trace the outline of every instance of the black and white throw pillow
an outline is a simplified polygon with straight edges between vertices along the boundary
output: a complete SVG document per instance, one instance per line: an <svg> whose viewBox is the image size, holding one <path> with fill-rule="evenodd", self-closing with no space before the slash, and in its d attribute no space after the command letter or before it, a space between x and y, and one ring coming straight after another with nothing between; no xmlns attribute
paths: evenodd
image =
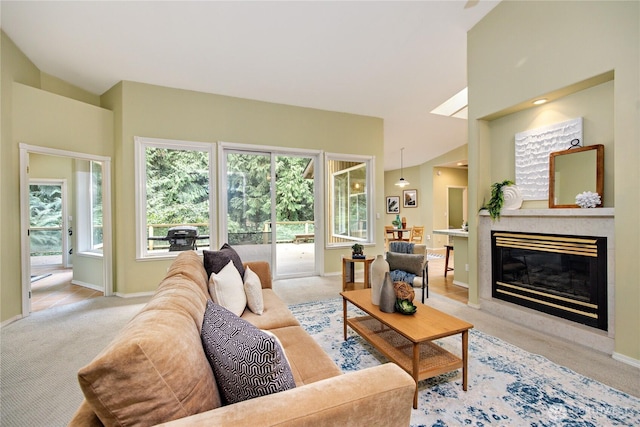
<svg viewBox="0 0 640 427"><path fill-rule="evenodd" d="M215 303L208 301L203 322L201 336L205 353L212 367L224 404L230 404L290 389L295 387L293 375L282 348L274 336L269 335Z"/></svg>

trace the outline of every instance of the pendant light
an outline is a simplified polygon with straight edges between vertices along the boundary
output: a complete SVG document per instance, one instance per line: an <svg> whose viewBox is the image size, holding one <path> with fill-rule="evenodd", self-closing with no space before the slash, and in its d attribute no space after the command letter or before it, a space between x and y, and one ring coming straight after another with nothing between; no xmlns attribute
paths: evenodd
<svg viewBox="0 0 640 427"><path fill-rule="evenodd" d="M401 176L399 180L394 184L402 188L410 184L409 183L409 182L404 179L403 176L403 152L404 148L405 147L401 148Z"/></svg>

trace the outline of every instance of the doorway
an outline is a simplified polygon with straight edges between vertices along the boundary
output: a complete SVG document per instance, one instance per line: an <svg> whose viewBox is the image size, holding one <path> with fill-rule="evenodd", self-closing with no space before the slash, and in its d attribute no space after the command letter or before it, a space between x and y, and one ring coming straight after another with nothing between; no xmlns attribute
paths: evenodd
<svg viewBox="0 0 640 427"><path fill-rule="evenodd" d="M448 229L461 229L463 223L467 221L467 187L451 186L447 186L447 207Z"/></svg>
<svg viewBox="0 0 640 427"><path fill-rule="evenodd" d="M28 316L32 310L32 245L37 254L39 249L53 257L58 249L47 248L43 242L60 240L60 267L73 266L73 278L79 285L101 291L106 296L112 295L111 196L110 159L106 157L30 145L20 144L20 201L21 225L22 317ZM91 212L84 208L79 208L79 199L85 199L74 191L67 194L66 187L71 181L75 184L86 177L71 166L78 161L95 162L101 165L102 174L100 182L100 191L103 196L100 214L101 220L100 229L104 238L99 250L88 251L81 248L72 250L73 242L78 240L69 237L71 232L76 232L70 222L78 223L79 217L91 217ZM57 201L55 194L58 190L54 187L32 187L32 184L39 186L48 182L66 181L59 191L60 213L50 215L51 228L34 226L32 222L32 198L38 189L41 197L44 191L52 193L46 199L49 209L55 210ZM60 171L59 164L64 164L67 169L66 175ZM92 278L86 282L81 278L83 273ZM68 204L75 215L69 215L67 211ZM74 201L65 204L64 199ZM73 262L69 261L73 251ZM49 238L43 238L49 232ZM76 189L80 185L72 185ZM54 177L49 179L44 176Z"/></svg>
<svg viewBox="0 0 640 427"><path fill-rule="evenodd" d="M221 205L227 210L223 217L221 237L231 244L245 261L261 260L269 262L274 278L301 277L318 274L318 259L321 254L318 230L318 182L320 178L313 170L318 163L319 154L267 148L256 152L255 146L248 147L235 144L221 143L221 157L222 195Z"/></svg>
<svg viewBox="0 0 640 427"><path fill-rule="evenodd" d="M29 235L30 247L30 262L32 270L38 266L57 266L66 268L70 267L69 257L71 250L69 245L67 203L67 183L65 179L30 179L29 188L30 231Z"/></svg>

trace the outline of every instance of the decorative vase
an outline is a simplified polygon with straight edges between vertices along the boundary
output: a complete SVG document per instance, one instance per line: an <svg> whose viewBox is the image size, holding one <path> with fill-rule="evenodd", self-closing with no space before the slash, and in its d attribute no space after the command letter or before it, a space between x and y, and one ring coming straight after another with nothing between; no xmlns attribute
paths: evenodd
<svg viewBox="0 0 640 427"><path fill-rule="evenodd" d="M371 286L371 292L372 304L376 305L380 305L380 301L381 293L382 286L385 279L385 273L389 273L389 266L388 262L384 259L383 255L377 255L376 259L371 263L371 272L370 276Z"/></svg>
<svg viewBox="0 0 640 427"><path fill-rule="evenodd" d="M515 185L510 185L502 187L502 189L504 200L503 209L508 210L516 210L520 208L522 204L523 198L520 189Z"/></svg>
<svg viewBox="0 0 640 427"><path fill-rule="evenodd" d="M407 221L406 222L406 217L402 217L402 219L401 223L402 229L406 229L406 225Z"/></svg>
<svg viewBox="0 0 640 427"><path fill-rule="evenodd" d="M395 309L396 296L392 279L389 272L386 271L380 295L380 303L379 305L381 312L392 313L396 310Z"/></svg>
<svg viewBox="0 0 640 427"><path fill-rule="evenodd" d="M396 215L396 220L397 228L400 229L402 225L401 222L401 220L399 214Z"/></svg>

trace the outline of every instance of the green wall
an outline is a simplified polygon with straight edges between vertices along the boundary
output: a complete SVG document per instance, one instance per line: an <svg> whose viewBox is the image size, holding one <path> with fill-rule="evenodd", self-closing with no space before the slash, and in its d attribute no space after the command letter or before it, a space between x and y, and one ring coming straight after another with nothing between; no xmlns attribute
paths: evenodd
<svg viewBox="0 0 640 427"><path fill-rule="evenodd" d="M467 144L463 145L421 165L404 169L404 178L411 183L406 189L416 189L418 193L418 208L400 208L400 215L407 217L408 225L425 225L425 240L423 240L427 247L433 249L443 248L447 241L447 236L431 234L433 229L448 229L445 213L446 209L447 186L467 186L467 170L441 166L467 159ZM394 185L400 177L400 170L385 171L384 181L385 196L398 196L402 199L402 189ZM383 220L379 227L382 232L385 224L389 226L396 215L386 215L384 205L382 205L382 216Z"/></svg>
<svg viewBox="0 0 640 427"><path fill-rule="evenodd" d="M218 141L290 148L313 149L336 153L381 156L383 152L383 124L381 119L256 101L125 81L111 89L103 97L104 106L115 107L116 125L121 130L116 134L115 159L115 236L116 293L131 294L153 291L166 272L169 260L135 261L135 224L134 185L134 136L217 143ZM329 273L341 271L340 255L349 253L349 249L324 251L324 271ZM383 173L380 165L376 168L375 183L377 188L383 187ZM383 197L376 195L376 203L383 207ZM382 232L376 237L382 248Z"/></svg>
<svg viewBox="0 0 640 427"><path fill-rule="evenodd" d="M640 266L637 261L640 245L637 216L640 206L639 176L640 150L637 107L640 91L640 2L595 1L591 2L502 2L468 32L469 138L469 210L477 210L488 193L492 182L514 177L514 160L511 152L505 152L506 137L500 134L522 129L522 120L528 120L531 128L583 112L591 116L585 124L585 139L588 144L605 143L605 205L615 206L615 271L609 273L615 275L615 356L638 363L640 356ZM470 270L470 304L477 303L477 237L470 232L469 246ZM531 106L531 101L544 95L555 101L543 108L519 112ZM613 77L613 82L587 89L581 82L590 82L602 75ZM471 231L477 223L475 217L470 217Z"/></svg>

